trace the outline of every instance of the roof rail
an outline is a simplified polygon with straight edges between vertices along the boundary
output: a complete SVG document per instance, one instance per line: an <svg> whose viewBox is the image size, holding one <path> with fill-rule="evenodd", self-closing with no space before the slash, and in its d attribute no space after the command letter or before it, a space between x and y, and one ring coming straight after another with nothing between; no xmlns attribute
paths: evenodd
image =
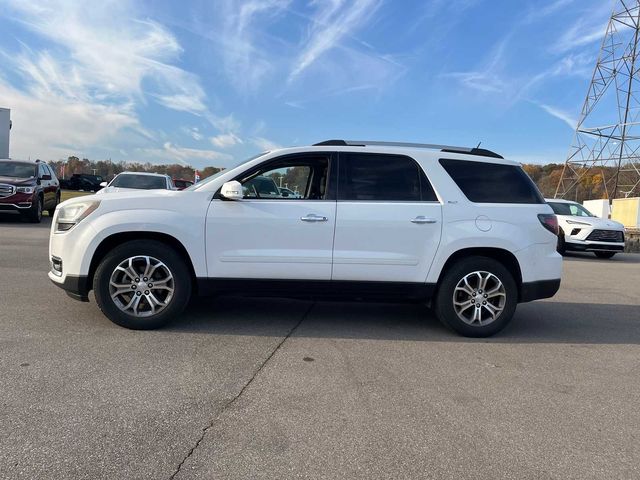
<svg viewBox="0 0 640 480"><path fill-rule="evenodd" d="M481 148L476 148L429 144L398 142L370 141L360 141L335 139L320 142L312 145L316 146L389 146L415 148L421 148L434 149L449 153L457 153L481 156L503 159L504 157L492 151Z"/></svg>

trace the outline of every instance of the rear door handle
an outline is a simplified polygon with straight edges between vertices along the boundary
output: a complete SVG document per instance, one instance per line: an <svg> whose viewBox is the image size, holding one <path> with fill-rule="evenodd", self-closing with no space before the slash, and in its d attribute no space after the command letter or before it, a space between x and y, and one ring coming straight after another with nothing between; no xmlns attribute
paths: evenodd
<svg viewBox="0 0 640 480"><path fill-rule="evenodd" d="M437 223L437 219L432 218L428 218L424 216L418 216L411 220L412 223L419 224L432 224Z"/></svg>
<svg viewBox="0 0 640 480"><path fill-rule="evenodd" d="M300 218L301 221L308 222L324 222L328 220L327 217L318 215L311 213L312 214L307 214L307 215Z"/></svg>

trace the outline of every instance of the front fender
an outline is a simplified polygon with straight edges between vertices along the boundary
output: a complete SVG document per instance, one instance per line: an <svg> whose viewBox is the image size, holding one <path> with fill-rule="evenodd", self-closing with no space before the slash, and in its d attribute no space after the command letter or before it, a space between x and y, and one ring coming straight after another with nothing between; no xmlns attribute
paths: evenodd
<svg viewBox="0 0 640 480"><path fill-rule="evenodd" d="M81 263L81 272L88 274L93 257L99 245L110 236L121 233L139 232L143 233L159 233L171 236L181 243L189 256L197 277L206 277L205 241L204 218L202 214L192 214L162 209L133 209L107 212L95 218L89 225L95 234L87 244Z"/></svg>

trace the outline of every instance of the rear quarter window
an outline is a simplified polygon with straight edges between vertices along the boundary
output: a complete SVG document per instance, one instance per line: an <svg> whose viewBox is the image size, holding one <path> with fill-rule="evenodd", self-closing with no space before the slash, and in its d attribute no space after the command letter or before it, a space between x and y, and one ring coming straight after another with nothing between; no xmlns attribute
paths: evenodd
<svg viewBox="0 0 640 480"><path fill-rule="evenodd" d="M473 202L478 203L538 204L545 203L538 189L521 167L515 165L447 159L440 159L440 163L468 199Z"/></svg>

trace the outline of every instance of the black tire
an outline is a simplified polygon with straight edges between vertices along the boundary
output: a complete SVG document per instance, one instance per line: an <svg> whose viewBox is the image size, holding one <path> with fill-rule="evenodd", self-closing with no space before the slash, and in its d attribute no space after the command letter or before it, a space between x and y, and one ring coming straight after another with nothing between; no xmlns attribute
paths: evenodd
<svg viewBox="0 0 640 480"><path fill-rule="evenodd" d="M503 329L512 320L518 301L518 289L514 277L504 265L495 259L479 256L471 256L460 260L448 268L440 280L435 298L435 314L442 323L464 336L469 337L487 337L493 335ZM505 294L503 309L497 316L495 320L488 321L481 325L477 324L472 325L462 320L456 312L454 305L454 295L457 285L469 274L474 272L487 272L493 275L502 283ZM482 315L487 315L488 310L478 307ZM476 308L472 302L470 308Z"/></svg>
<svg viewBox="0 0 640 480"><path fill-rule="evenodd" d="M48 209L48 213L49 217L53 217L55 210L57 206L60 202L60 196L59 192L56 196L55 202L52 208Z"/></svg>
<svg viewBox="0 0 640 480"><path fill-rule="evenodd" d="M565 235L564 231L560 228L559 231L557 246L557 251L560 255L564 256L566 252Z"/></svg>
<svg viewBox="0 0 640 480"><path fill-rule="evenodd" d="M159 328L167 324L178 316L184 310L191 296L192 286L192 279L187 265L182 257L171 247L161 242L152 240L137 240L127 242L115 248L104 257L96 270L93 281L94 291L97 304L104 314L113 322L123 327L138 330L147 330ZM110 295L110 283L111 275L119 264L129 258L138 256L147 256L152 257L165 264L173 279L173 295L162 310L153 315L142 317L127 313L119 308Z"/></svg>
<svg viewBox="0 0 640 480"><path fill-rule="evenodd" d="M38 196L36 201L32 205L26 214L27 219L32 223L40 223L42 218L43 206L43 200L41 196Z"/></svg>
<svg viewBox="0 0 640 480"><path fill-rule="evenodd" d="M595 256L602 259L609 259L613 257L617 252L611 252L599 251L594 252Z"/></svg>

